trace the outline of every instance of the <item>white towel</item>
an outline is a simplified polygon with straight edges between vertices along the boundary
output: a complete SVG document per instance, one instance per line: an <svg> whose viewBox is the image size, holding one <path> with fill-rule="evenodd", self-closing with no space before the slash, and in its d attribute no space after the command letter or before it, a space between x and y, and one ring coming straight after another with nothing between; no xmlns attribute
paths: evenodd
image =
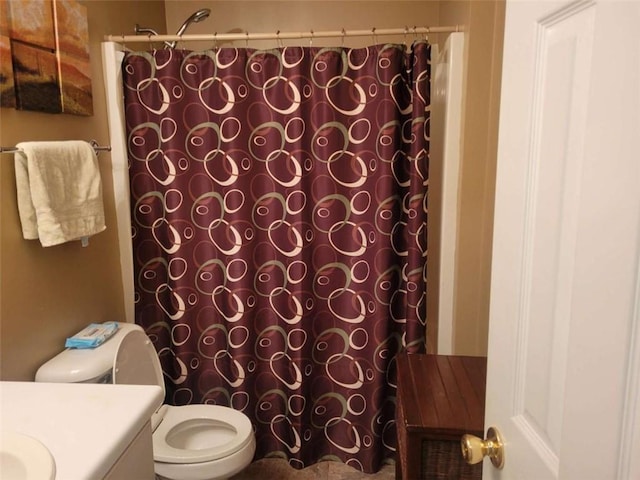
<svg viewBox="0 0 640 480"><path fill-rule="evenodd" d="M51 246L87 237L105 230L105 224L101 180L95 151L89 143L82 141L58 141L54 142L25 142L15 145L19 150L15 155L15 165L19 214L25 239L39 239L43 247Z"/></svg>

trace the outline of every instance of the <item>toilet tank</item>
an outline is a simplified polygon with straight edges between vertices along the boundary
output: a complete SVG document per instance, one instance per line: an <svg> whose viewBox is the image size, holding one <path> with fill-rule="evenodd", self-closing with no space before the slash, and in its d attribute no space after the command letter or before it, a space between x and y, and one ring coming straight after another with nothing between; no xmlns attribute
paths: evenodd
<svg viewBox="0 0 640 480"><path fill-rule="evenodd" d="M112 371L119 344L128 332L136 330L143 331L141 327L135 324L127 323L118 323L119 327L117 332L102 344L95 348L83 349L67 348L41 366L38 370L35 377L35 382L68 383L112 383Z"/></svg>

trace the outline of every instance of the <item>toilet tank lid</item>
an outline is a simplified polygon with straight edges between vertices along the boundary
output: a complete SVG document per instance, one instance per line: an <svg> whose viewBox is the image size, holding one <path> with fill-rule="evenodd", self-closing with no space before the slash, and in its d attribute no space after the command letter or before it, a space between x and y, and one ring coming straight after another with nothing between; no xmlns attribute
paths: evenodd
<svg viewBox="0 0 640 480"><path fill-rule="evenodd" d="M98 378L112 370L115 356L119 345L123 337L129 332L135 330L143 331L141 327L135 324L118 322L118 332L98 347L90 349L76 349L70 348L66 349L48 361L39 368L35 377L35 382L72 383L88 382Z"/></svg>

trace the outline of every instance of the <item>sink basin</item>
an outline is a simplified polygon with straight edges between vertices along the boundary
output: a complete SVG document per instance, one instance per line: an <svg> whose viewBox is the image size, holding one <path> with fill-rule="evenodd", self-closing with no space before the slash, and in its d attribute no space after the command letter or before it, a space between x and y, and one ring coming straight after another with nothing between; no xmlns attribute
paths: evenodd
<svg viewBox="0 0 640 480"><path fill-rule="evenodd" d="M2 432L0 435L0 468L3 478L18 480L54 480L56 471L54 459L48 449L41 442L34 438L17 432Z"/></svg>

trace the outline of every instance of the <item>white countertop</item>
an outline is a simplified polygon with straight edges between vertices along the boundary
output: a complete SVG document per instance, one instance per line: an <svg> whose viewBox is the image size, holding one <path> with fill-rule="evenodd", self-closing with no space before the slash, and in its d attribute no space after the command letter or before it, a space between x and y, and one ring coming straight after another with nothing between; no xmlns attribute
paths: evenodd
<svg viewBox="0 0 640 480"><path fill-rule="evenodd" d="M164 401L160 386L117 385L109 384L76 384L21 382L0 382L0 429L11 430L31 436L43 443L50 451L56 463L56 478L63 480L93 480L103 478L125 449L149 420L152 414Z"/></svg>

